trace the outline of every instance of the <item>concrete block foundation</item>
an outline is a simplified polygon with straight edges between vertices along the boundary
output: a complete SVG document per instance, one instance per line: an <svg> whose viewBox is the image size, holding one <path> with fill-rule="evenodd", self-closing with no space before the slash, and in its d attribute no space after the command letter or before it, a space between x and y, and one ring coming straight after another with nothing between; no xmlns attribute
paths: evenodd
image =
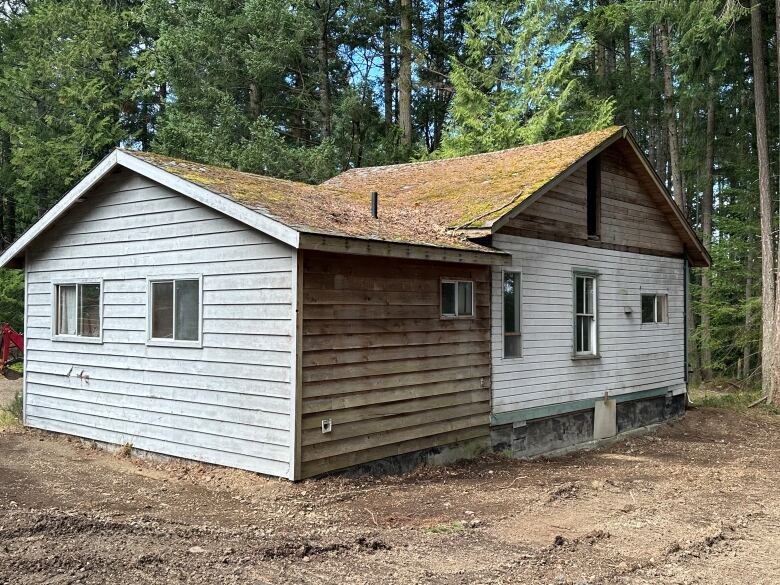
<svg viewBox="0 0 780 585"><path fill-rule="evenodd" d="M591 408L540 418L491 427L491 438L494 451L507 453L516 458L528 458L567 450L576 449L577 445L590 446L603 437L594 436L595 408ZM618 434L656 424L682 416L685 412L687 397L686 393L673 396L669 395L619 402L615 406L615 421Z"/></svg>

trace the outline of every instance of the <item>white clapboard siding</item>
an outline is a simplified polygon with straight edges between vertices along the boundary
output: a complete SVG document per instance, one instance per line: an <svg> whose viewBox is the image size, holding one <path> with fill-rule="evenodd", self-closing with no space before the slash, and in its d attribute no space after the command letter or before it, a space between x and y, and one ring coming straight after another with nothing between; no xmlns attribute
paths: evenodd
<svg viewBox="0 0 780 585"><path fill-rule="evenodd" d="M616 395L665 387L672 389L684 385L684 262L680 259L592 248L565 243L498 234L493 239L495 246L513 254L512 266L521 272L521 323L523 356L506 360L503 356L501 268L493 271L492 333L492 406L494 415L527 408L600 397L606 392ZM596 271L598 275L599 345L601 359L573 360L573 273L575 269ZM669 322L660 324L641 324L640 293L668 294ZM632 309L631 315L626 315L626 306Z"/></svg>
<svg viewBox="0 0 780 585"><path fill-rule="evenodd" d="M140 449L281 476L290 476L291 447L292 279L292 248L127 170L97 186L42 239L29 250L27 258L26 387L26 422L31 426L117 444L129 443ZM202 275L203 294L202 347L147 346L147 277L183 275ZM52 282L91 278L103 280L103 343L83 343L51 339Z"/></svg>

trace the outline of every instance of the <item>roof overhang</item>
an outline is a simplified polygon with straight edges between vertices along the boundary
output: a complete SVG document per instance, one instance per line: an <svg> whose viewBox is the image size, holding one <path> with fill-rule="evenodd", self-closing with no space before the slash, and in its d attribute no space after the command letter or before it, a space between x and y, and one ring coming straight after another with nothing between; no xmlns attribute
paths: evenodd
<svg viewBox="0 0 780 585"><path fill-rule="evenodd" d="M709 267L712 261L709 253L666 187L663 183L628 129L623 127L592 150L577 160L564 171L548 182L505 214L490 224L493 234L515 217L524 211L548 192L563 182L582 165L621 140L625 140L630 147L638 164L635 170L649 179L645 182L656 192L663 205L662 211L667 219L677 232L681 239L685 248L685 252L692 265L699 267Z"/></svg>
<svg viewBox="0 0 780 585"><path fill-rule="evenodd" d="M486 249L482 251L430 245L418 244L318 233L301 233L300 240L300 249L347 254L378 256L397 258L470 264L492 265L501 266L511 264L511 255L502 251Z"/></svg>
<svg viewBox="0 0 780 585"><path fill-rule="evenodd" d="M122 150L114 150L99 163L34 224L0 255L0 267L9 266L18 267L24 252L33 240L50 227L76 203L78 199L116 168L121 167L131 170L143 176L220 212L283 242L297 248L299 244L299 232L272 218L204 188L165 171Z"/></svg>
<svg viewBox="0 0 780 585"><path fill-rule="evenodd" d="M506 263L508 255L499 251L462 249L455 247L444 247L311 232L305 228L290 227L276 219L164 170L125 151L116 149L99 163L34 224L0 255L0 267L23 267L24 251L36 238L53 225L87 192L118 167L125 168L258 230L292 247L343 253L478 264L499 265Z"/></svg>

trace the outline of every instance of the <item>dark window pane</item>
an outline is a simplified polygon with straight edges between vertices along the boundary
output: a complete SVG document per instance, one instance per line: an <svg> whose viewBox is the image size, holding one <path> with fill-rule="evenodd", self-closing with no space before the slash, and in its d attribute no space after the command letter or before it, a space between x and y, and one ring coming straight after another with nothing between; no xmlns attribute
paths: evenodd
<svg viewBox="0 0 780 585"><path fill-rule="evenodd" d="M469 316L473 315L473 284L470 282L458 282L458 315L463 316Z"/></svg>
<svg viewBox="0 0 780 585"><path fill-rule="evenodd" d="M516 298L519 292L516 290L517 280L517 273L507 272L504 275L503 289L504 303L504 331L510 333L518 332L517 323L518 317L516 309Z"/></svg>
<svg viewBox="0 0 780 585"><path fill-rule="evenodd" d="M173 282L168 282L158 282L152 283L152 328L151 337L158 339L173 339Z"/></svg>
<svg viewBox="0 0 780 585"><path fill-rule="evenodd" d="M585 294L584 287L584 279L581 277L576 277L576 307L575 311L577 314L581 314L585 312L585 303L584 298Z"/></svg>
<svg viewBox="0 0 780 585"><path fill-rule="evenodd" d="M504 357L508 358L521 356L521 336L517 334L510 334L504 336Z"/></svg>
<svg viewBox="0 0 780 585"><path fill-rule="evenodd" d="M79 304L78 325L79 335L89 337L100 337L100 284L85 284L79 286Z"/></svg>
<svg viewBox="0 0 780 585"><path fill-rule="evenodd" d="M594 315L594 279L590 278L584 278L585 309L585 313L589 315Z"/></svg>
<svg viewBox="0 0 780 585"><path fill-rule="evenodd" d="M641 315L642 323L651 323L655 322L655 295L641 295Z"/></svg>
<svg viewBox="0 0 780 585"><path fill-rule="evenodd" d="M76 335L77 331L77 285L57 285L57 329L56 333L60 335Z"/></svg>
<svg viewBox="0 0 780 585"><path fill-rule="evenodd" d="M441 309L442 315L455 315L455 293L456 287L455 283L449 282L443 282L441 285Z"/></svg>
<svg viewBox="0 0 780 585"><path fill-rule="evenodd" d="M197 341L199 328L199 284L197 280L181 280L175 282L176 306L175 337L178 340L184 340Z"/></svg>

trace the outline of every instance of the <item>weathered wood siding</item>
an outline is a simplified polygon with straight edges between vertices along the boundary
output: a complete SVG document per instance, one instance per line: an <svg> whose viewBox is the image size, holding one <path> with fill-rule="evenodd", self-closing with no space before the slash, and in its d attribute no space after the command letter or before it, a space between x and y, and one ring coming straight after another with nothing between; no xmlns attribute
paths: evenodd
<svg viewBox="0 0 780 585"><path fill-rule="evenodd" d="M684 274L683 245L669 225L651 193L626 164L621 150L612 147L602 155L602 182L601 241L587 240L586 213L586 175L583 167L512 220L493 237L493 246L512 253L513 267L521 272L522 315L521 320L523 356L505 359L503 353L501 268L493 270L493 347L493 414L499 414L521 409L600 397L606 390L612 395L666 387L679 392L685 387L684 326ZM601 357L596 359L573 359L573 270L591 270L598 273L599 346ZM668 323L641 324L641 293L668 294Z"/></svg>
<svg viewBox="0 0 780 585"><path fill-rule="evenodd" d="M600 249L609 249L654 255L682 257L684 250L682 243L667 219L657 199L628 162L632 157L621 148L613 146L601 154L602 183L601 208L601 238L596 241L588 239L586 217L586 171L584 165L514 218L500 231L505 234L578 244Z"/></svg>
<svg viewBox="0 0 780 585"><path fill-rule="evenodd" d="M306 252L303 263L302 473L304 477L393 455L488 435L489 387L490 383L489 271L487 267ZM474 319L441 319L439 291L441 278L461 278L475 281L476 311ZM332 432L325 434L321 431L322 419L332 419Z"/></svg>
<svg viewBox="0 0 780 585"><path fill-rule="evenodd" d="M291 291L293 262L291 248L126 170L97 185L82 203L66 216L27 253L26 423L31 426L117 444L131 443L140 449L288 477L291 463L291 381L293 316ZM202 274L203 290L203 348L146 345L147 277ZM72 278L103 278L103 343L51 341L52 281Z"/></svg>

